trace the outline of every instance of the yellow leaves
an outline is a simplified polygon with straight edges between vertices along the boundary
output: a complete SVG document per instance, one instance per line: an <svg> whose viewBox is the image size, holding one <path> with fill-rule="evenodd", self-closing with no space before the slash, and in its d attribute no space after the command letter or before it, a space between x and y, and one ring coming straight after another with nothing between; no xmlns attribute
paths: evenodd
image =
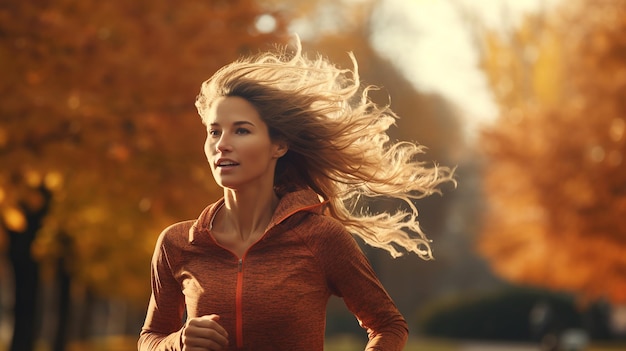
<svg viewBox="0 0 626 351"><path fill-rule="evenodd" d="M81 218L86 222L90 224L98 224L104 222L107 217L107 213L106 209L101 207L95 206L85 207L81 212Z"/></svg>
<svg viewBox="0 0 626 351"><path fill-rule="evenodd" d="M494 33L485 33L484 42L484 48L482 54L482 67L489 80L490 85L497 101L500 105L504 105L510 99L509 96L515 90L515 82L513 77L515 58L511 51L507 50L499 36ZM508 71L510 74L503 74Z"/></svg>
<svg viewBox="0 0 626 351"><path fill-rule="evenodd" d="M48 211L42 206L50 195L41 186L53 192L52 202L33 249L35 257L51 262L62 256L72 260L76 280L109 293L129 293L126 288L145 292L151 250L159 230L177 220L196 215L209 199L220 195L207 170L190 173L191 165L207 165L202 153L202 141L205 134L192 102L201 82L221 66L243 54L287 40L287 17L281 12L274 17L253 0L233 1L207 2L174 3L142 0L138 2L117 1L107 2L69 0L59 2L49 10L31 5L16 5L13 12L0 11L0 31L8 33L0 38L0 66L3 70L0 85L7 93L0 96L3 113L0 124L0 218L15 229L25 229L25 218L20 206L25 205L24 211ZM71 238L72 250L64 248L62 238ZM145 247L146 237L151 242L150 253ZM182 37L185 41L185 50L179 50Z"/></svg>
<svg viewBox="0 0 626 351"><path fill-rule="evenodd" d="M40 172L30 169L32 170L27 170L23 172L24 182L25 180L26 185L32 188L34 188L40 185L42 180L42 177Z"/></svg>
<svg viewBox="0 0 626 351"><path fill-rule="evenodd" d="M532 21L527 22L515 31L508 40L492 36L486 36L485 68L504 114L482 137L481 144L490 161L485 170L485 188L488 211L479 247L499 274L510 280L570 291L588 299L605 298L625 303L626 274L626 224L623 219L626 212L626 174L620 170L626 150L626 131L624 95L626 87L626 42L623 38L626 22L614 21L614 12L626 15L626 4L600 0L596 2L578 1L563 18L547 17L547 21L533 31L528 26ZM498 83L510 79L514 90L505 92Z"/></svg>
<svg viewBox="0 0 626 351"><path fill-rule="evenodd" d="M50 171L52 172L48 172L44 178L44 185L49 189L54 191L55 190L59 190L62 188L63 184L63 175L61 172L55 171Z"/></svg>
<svg viewBox="0 0 626 351"><path fill-rule="evenodd" d="M547 32L540 40L538 56L534 64L533 81L533 89L539 103L549 105L556 105L562 97L562 91L563 74L561 65L562 59L562 51L558 41L560 39L552 32Z"/></svg>
<svg viewBox="0 0 626 351"><path fill-rule="evenodd" d="M482 67L488 78L497 102L503 111L512 106L521 106L538 103L552 105L556 105L562 97L563 68L562 63L562 49L559 42L560 38L556 31L532 16L527 18L519 28L508 36L502 36L495 33L485 33L483 40Z"/></svg>
<svg viewBox="0 0 626 351"><path fill-rule="evenodd" d="M27 221L22 211L21 211L15 207L5 207L1 210L2 218L3 222L7 229L16 232L24 232L27 228Z"/></svg>

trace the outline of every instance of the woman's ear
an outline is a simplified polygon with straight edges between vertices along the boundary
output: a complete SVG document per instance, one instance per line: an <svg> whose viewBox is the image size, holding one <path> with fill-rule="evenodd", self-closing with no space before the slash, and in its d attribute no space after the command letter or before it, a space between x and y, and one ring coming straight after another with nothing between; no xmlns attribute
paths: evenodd
<svg viewBox="0 0 626 351"><path fill-rule="evenodd" d="M287 142L282 140L277 140L279 141L274 142L274 151L273 156L278 159L286 154L289 148Z"/></svg>

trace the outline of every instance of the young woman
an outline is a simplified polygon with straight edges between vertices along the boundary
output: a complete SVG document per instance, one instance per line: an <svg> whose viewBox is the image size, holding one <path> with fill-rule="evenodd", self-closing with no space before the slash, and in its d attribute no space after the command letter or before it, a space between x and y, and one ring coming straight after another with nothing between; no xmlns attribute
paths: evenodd
<svg viewBox="0 0 626 351"><path fill-rule="evenodd" d="M433 194L442 182L453 181L451 171L444 167L427 168L415 158L423 152L420 146L406 142L390 143L386 132L397 116L388 108L375 105L368 97L369 87L361 89L355 58L353 70L340 69L321 57L310 59L302 54L299 42L296 51L289 57L284 49L242 59L224 67L203 84L196 105L208 132L204 150L215 180L224 190L223 198L207 207L196 220L177 223L165 229L158 239L152 263L152 294L139 342L139 350L182 350L186 351L249 350L323 351L327 301L331 295L340 296L368 333L367 350L402 350L407 338L407 324L384 289L352 236L357 235L370 245L387 250L395 257L402 254L398 247L427 259L431 257L430 245L416 221L417 211L411 200ZM363 199L377 197L401 199L408 205L409 212L369 214L363 208Z"/></svg>

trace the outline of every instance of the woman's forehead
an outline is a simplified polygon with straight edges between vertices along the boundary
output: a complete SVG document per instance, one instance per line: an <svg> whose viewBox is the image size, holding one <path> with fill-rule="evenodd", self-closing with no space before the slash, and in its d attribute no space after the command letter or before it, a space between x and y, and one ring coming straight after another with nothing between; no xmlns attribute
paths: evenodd
<svg viewBox="0 0 626 351"><path fill-rule="evenodd" d="M249 122L255 124L255 122L261 121L260 115L252 104L245 99L240 97L233 96L231 97L222 97L218 98L212 103L206 120L207 124L212 124L233 123L236 121Z"/></svg>

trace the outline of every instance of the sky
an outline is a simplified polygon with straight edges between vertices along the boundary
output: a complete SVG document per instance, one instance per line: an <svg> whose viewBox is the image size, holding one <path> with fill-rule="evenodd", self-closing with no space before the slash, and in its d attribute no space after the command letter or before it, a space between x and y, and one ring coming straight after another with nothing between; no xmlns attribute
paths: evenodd
<svg viewBox="0 0 626 351"><path fill-rule="evenodd" d="M480 126L493 120L497 115L497 109L487 88L485 79L478 67L478 57L469 33L458 10L458 5L476 14L487 27L499 30L505 30L518 22L523 14L532 11L537 11L543 8L549 9L555 6L559 0L382 0L373 22L373 45L378 52L392 61L420 91L439 93L455 105L465 123L467 135L471 138Z"/></svg>

